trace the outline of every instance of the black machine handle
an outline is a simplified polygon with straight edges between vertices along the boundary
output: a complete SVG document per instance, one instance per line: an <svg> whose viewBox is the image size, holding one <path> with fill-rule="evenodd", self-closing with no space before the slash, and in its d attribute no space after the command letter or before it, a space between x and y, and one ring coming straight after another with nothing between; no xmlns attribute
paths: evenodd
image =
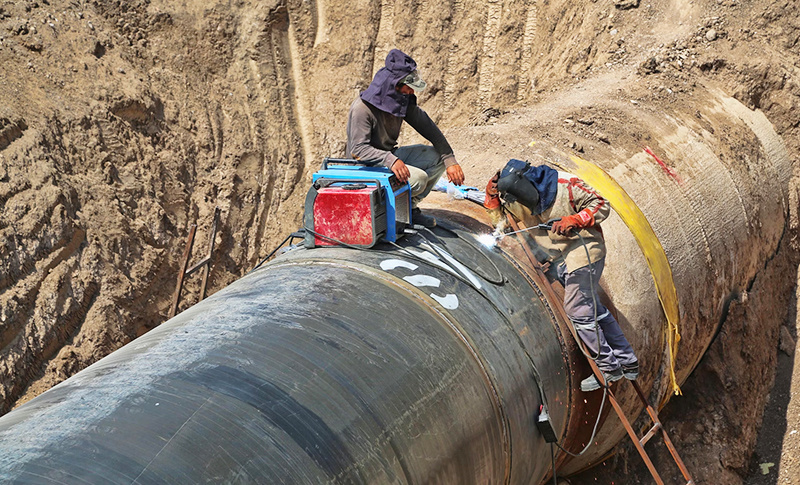
<svg viewBox="0 0 800 485"><path fill-rule="evenodd" d="M534 227L538 229L550 230L552 227L553 223L554 223L561 220L560 218L554 218L549 220L545 223L541 223Z"/></svg>
<svg viewBox="0 0 800 485"><path fill-rule="evenodd" d="M381 189L381 182L377 179L341 179L327 178L321 177L314 182L313 186L317 189L329 186L335 183L356 184L375 184L377 189Z"/></svg>
<svg viewBox="0 0 800 485"><path fill-rule="evenodd" d="M323 159L322 166L322 170L326 170L328 168L328 164L342 165L357 166L365 166L369 167L374 166L378 164L378 162L365 162L358 160L354 159L340 158L331 158L327 157Z"/></svg>

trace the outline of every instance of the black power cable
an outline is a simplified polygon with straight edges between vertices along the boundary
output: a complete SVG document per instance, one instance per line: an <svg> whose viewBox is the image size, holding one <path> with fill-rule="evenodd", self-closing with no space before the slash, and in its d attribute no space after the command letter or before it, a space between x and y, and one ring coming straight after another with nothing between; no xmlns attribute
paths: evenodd
<svg viewBox="0 0 800 485"><path fill-rule="evenodd" d="M507 281L502 272L483 250L474 245L473 243L453 229L443 225L439 224L436 226L452 234L483 256L486 260L493 268L495 273L497 273L497 279L488 276L472 268L460 261L460 263L474 272L490 283L499 286L504 285ZM446 242L442 241L434 232L427 228L423 227L424 230L438 239L445 248L447 247ZM429 243L433 244L427 237L423 236Z"/></svg>
<svg viewBox="0 0 800 485"><path fill-rule="evenodd" d="M594 267L586 244L584 239L579 232L575 232L580 240L589 263L590 271L589 279L590 283L590 289L592 296L594 317L594 326L598 348L596 356L592 356L584 350L585 344L579 341L578 346L584 356L588 359L595 361L599 358L600 352L599 326L597 318L597 302L593 279ZM560 443L556 442L556 446L562 451L573 457L578 457L582 455L592 446L599 424L607 397L610 386L605 378L605 374L603 372L603 382L601 383L603 388L603 396L596 421L589 441L582 451L576 454L565 449ZM580 340L577 328L570 318L570 322L573 326Z"/></svg>

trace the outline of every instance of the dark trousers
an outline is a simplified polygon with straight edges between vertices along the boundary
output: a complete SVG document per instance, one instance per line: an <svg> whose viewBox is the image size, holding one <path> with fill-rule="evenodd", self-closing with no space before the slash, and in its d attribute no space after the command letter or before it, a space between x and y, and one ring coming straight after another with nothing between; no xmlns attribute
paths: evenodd
<svg viewBox="0 0 800 485"><path fill-rule="evenodd" d="M607 308L601 303L596 291L599 286L599 282L604 266L604 259L568 273L563 262L558 269L559 276L563 281L565 290L564 307L567 314L575 326L578 334L588 348L591 356L600 355L595 362L602 371L614 371L622 365L635 363L637 359L632 347L624 335L617 321ZM597 329L595 325L595 314L597 321Z"/></svg>

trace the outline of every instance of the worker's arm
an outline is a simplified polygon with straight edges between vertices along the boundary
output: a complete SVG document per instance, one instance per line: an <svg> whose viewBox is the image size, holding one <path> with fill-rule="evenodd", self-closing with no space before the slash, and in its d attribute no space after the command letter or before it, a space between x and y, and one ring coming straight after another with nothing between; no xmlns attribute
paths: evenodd
<svg viewBox="0 0 800 485"><path fill-rule="evenodd" d="M389 168L399 159L390 151L379 149L372 145L372 130L377 121L374 115L364 103L358 102L351 107L349 114L347 128L348 146L351 151L347 155L354 159L362 161L366 163L373 163L380 164Z"/></svg>
<svg viewBox="0 0 800 485"><path fill-rule="evenodd" d="M582 180L578 179L572 188L574 205L578 213L584 212L587 216L591 216L592 222L588 227L592 225L599 224L609 216L610 212L610 205L608 201L596 192L597 191Z"/></svg>
<svg viewBox="0 0 800 485"><path fill-rule="evenodd" d="M489 181L486 186L485 195L484 206L487 210L489 216L493 227L497 227L496 231L502 232L502 228L500 224L502 223L504 228L505 218L501 206L497 184L500 174L499 170Z"/></svg>
<svg viewBox="0 0 800 485"><path fill-rule="evenodd" d="M432 144L434 148L441 156L446 167L458 165L452 149L442 132L438 127L431 119L424 110L414 103L408 107L406 116L404 120L420 134Z"/></svg>
<svg viewBox="0 0 800 485"><path fill-rule="evenodd" d="M610 204L591 187L580 179L575 178L570 181L569 189L571 192L571 202L577 213L563 217L552 225L552 232L565 236L569 235L572 230L578 230L596 225L600 223L607 218L610 212Z"/></svg>

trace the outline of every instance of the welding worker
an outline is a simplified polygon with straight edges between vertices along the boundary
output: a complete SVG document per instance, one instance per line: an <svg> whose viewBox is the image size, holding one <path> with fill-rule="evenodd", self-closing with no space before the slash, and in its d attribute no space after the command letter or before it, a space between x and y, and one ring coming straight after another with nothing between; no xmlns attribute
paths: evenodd
<svg viewBox="0 0 800 485"><path fill-rule="evenodd" d="M401 183L409 182L412 196L412 222L429 227L436 226L436 220L431 216L423 214L418 207L419 202L426 197L445 171L450 181L456 185L464 183L464 175L444 135L423 109L418 106L416 94L423 91L427 83L420 78L415 61L408 55L397 49L392 49L386 57L385 66L376 73L369 87L358 96L350 107L347 126L347 156L368 163L379 164L389 168ZM420 144L398 147L397 142L404 120L433 145Z"/></svg>
<svg viewBox="0 0 800 485"><path fill-rule="evenodd" d="M610 213L610 204L592 188L577 176L543 165L532 167L526 162L512 159L501 172L497 172L487 184L484 205L489 212L493 223L502 231L508 213L529 228L553 220L551 229L537 229L527 232L536 244L542 255L556 264L558 277L564 285L564 309L602 372L607 385L624 377L634 381L638 376L638 361L633 349L623 333L616 319L600 301L596 290L604 267L606 248L600 224ZM592 374L581 381L581 389L585 392L596 390L603 386Z"/></svg>

